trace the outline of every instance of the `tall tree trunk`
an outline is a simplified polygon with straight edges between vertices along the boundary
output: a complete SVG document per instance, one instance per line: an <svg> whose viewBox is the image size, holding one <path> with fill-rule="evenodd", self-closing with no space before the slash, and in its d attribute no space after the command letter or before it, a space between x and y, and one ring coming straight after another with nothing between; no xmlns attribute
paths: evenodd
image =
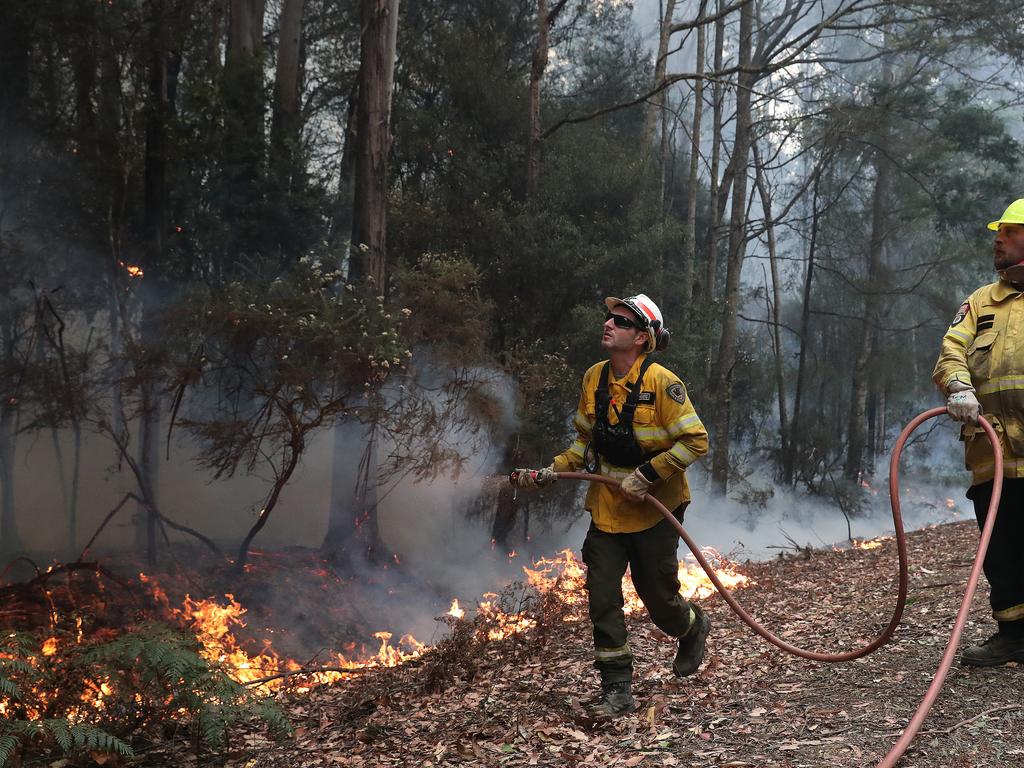
<svg viewBox="0 0 1024 768"><path fill-rule="evenodd" d="M710 318L710 310L715 300L715 287L717 268L717 254L718 228L721 220L719 202L721 194L719 174L722 140L722 130L724 95L724 87L721 78L715 78L712 88L712 115L711 158L709 172L709 222L707 231L704 297L705 314ZM715 23L714 71L718 72L722 70L723 65L725 33L725 16L720 16ZM723 9L723 0L717 0L717 10L720 15Z"/></svg>
<svg viewBox="0 0 1024 768"><path fill-rule="evenodd" d="M30 156L25 122L29 100L29 69L32 40L30 3L8 4L0 24L0 217L11 216L17 202L13 193L17 176L21 173L21 163ZM15 381L0 379L0 552L6 555L22 550L16 519L15 473L16 427L18 396ZM5 371L17 371L17 313L11 302L0 300L0 364ZM0 218L0 228L11 226L11 221ZM0 259L7 258L2 242L0 242Z"/></svg>
<svg viewBox="0 0 1024 768"><path fill-rule="evenodd" d="M772 203L765 177L764 169L757 141L752 141L751 145L754 161L756 186L761 200L765 224L772 283L771 313L768 319L771 325L772 342L779 414L779 429L782 454L790 453L789 428L787 416L787 409L783 350L781 338L781 289L778 265L776 241L772 209Z"/></svg>
<svg viewBox="0 0 1024 768"><path fill-rule="evenodd" d="M328 528L321 546L321 552L342 569L355 573L361 565L374 561L382 550L377 513L378 491L376 437L375 425L340 421L335 425L333 437L332 479Z"/></svg>
<svg viewBox="0 0 1024 768"><path fill-rule="evenodd" d="M279 41L275 75L271 137L271 155L276 184L286 197L292 190L292 173L295 169L301 129L299 96L301 80L300 56L302 36L302 18L305 0L284 0L279 17Z"/></svg>
<svg viewBox="0 0 1024 768"><path fill-rule="evenodd" d="M683 232L683 263L682 302L685 310L689 310L693 295L694 272L696 261L696 226L697 200L699 192L699 167L701 145L704 83L702 78L706 43L706 25L702 24L698 27L694 71L698 77L694 84L694 100L688 180L687 185L687 206L686 219ZM698 11L699 16L703 16L706 2L702 1Z"/></svg>
<svg viewBox="0 0 1024 768"><path fill-rule="evenodd" d="M541 86L549 58L550 32L566 4L568 0L556 0L554 7L549 7L548 0L537 0L538 4L537 22L538 28L538 36L531 63L529 87L529 132L527 144L526 183L526 197L531 198L536 194L539 184L542 144L541 99Z"/></svg>
<svg viewBox="0 0 1024 768"><path fill-rule="evenodd" d="M740 11L738 62L741 70L737 79L735 136L732 160L734 175L729 231L729 250L720 342L712 377L714 390L718 395L713 421L714 425L715 447L712 459L712 487L715 492L724 495L727 490L730 457L729 442L731 423L731 396L732 378L736 357L737 317L740 299L740 278L745 255L746 237L747 184L748 178L747 165L750 146L751 114L751 90L756 76L748 71L751 60L753 16L753 3L746 3Z"/></svg>
<svg viewBox="0 0 1024 768"><path fill-rule="evenodd" d="M506 554L514 550L515 546L510 546L508 539L509 535L515 528L517 521L519 509L518 499L514 488L508 483L500 483L498 490L498 497L491 531L492 547L499 549ZM519 463L519 448L520 440L518 434L512 433L506 439L502 456L501 467L516 467Z"/></svg>
<svg viewBox="0 0 1024 768"><path fill-rule="evenodd" d="M142 262L144 281L137 294L141 307L137 346L133 351L133 362L141 381L140 392L141 406L137 452L137 460L140 471L140 495L145 503L138 505L135 547L146 554L147 562L155 563L157 521L153 512L157 505L159 438L160 416L152 368L149 364L156 327L154 316L156 296L154 285L163 260L167 199L166 183L168 102L168 33L165 0L152 0L153 13L148 81L149 103L145 133L144 176L144 217L145 255Z"/></svg>
<svg viewBox="0 0 1024 768"><path fill-rule="evenodd" d="M360 285L365 283L372 293L384 296L387 292L386 244L387 182L386 163L391 141L390 120L398 21L398 0L361 0L362 28L357 127L358 150L356 155L355 194L349 272L349 282Z"/></svg>
<svg viewBox="0 0 1024 768"><path fill-rule="evenodd" d="M795 474L795 458L800 451L801 439L800 423L802 399L804 390L807 352L810 341L810 315L818 230L820 214L818 208L818 194L821 176L816 176L813 185L811 208L811 226L808 245L808 252L802 299L802 307L799 337L798 365L794 396L794 402L790 433L790 444L791 450L783 455L782 469L783 479L788 485L793 485Z"/></svg>
<svg viewBox="0 0 1024 768"><path fill-rule="evenodd" d="M875 161L876 175L872 201L871 229L867 259L867 279L865 285L864 315L861 321L860 336L852 374L852 388L848 424L848 448L844 469L844 476L850 480L858 480L862 474L866 436L865 412L875 334L875 324L878 319L882 296L880 281L885 243L887 236L887 216L891 178L891 164L883 150L877 152Z"/></svg>
<svg viewBox="0 0 1024 768"><path fill-rule="evenodd" d="M351 238L353 231L353 209L355 194L355 161L357 141L356 122L358 98L358 83L356 81L349 96L343 147L339 170L337 207L332 227L332 236L333 252L339 255L342 263L338 266L341 272L347 274L351 248Z"/></svg>
<svg viewBox="0 0 1024 768"><path fill-rule="evenodd" d="M670 40L674 13L677 0L665 0L664 8L659 0L659 13L660 17L659 32L659 42L656 56L654 72L654 86L658 87L664 82L667 69L668 48ZM655 96L648 101L645 114L642 150L645 156L649 153L658 121L665 111L668 96L667 89L663 89ZM543 4L547 0L540 0Z"/></svg>
<svg viewBox="0 0 1024 768"><path fill-rule="evenodd" d="M222 74L222 87L225 119L223 157L228 193L223 204L226 217L231 224L236 248L242 251L257 251L263 248L262 186L265 136L264 125L265 116L262 32L264 16L264 0L231 0L226 61Z"/></svg>
<svg viewBox="0 0 1024 768"><path fill-rule="evenodd" d="M527 148L526 179L526 195L529 199L535 196L539 182L542 124L541 123L541 82L548 62L549 50L549 33L550 29L548 0L538 0L538 13L537 17L538 31L537 43L532 57L529 84L529 134Z"/></svg>
<svg viewBox="0 0 1024 768"><path fill-rule="evenodd" d="M9 381L2 384L0 407L0 554L9 555L21 551L22 543L18 529L16 515L15 472L18 396L15 382ZM16 343L17 339L15 310L13 308L0 313L2 337L3 370L13 371L17 369Z"/></svg>
<svg viewBox="0 0 1024 768"><path fill-rule="evenodd" d="M14 471L16 442L15 421L16 407L6 399L0 406L0 495L0 554L9 555L22 550L22 545L16 518Z"/></svg>

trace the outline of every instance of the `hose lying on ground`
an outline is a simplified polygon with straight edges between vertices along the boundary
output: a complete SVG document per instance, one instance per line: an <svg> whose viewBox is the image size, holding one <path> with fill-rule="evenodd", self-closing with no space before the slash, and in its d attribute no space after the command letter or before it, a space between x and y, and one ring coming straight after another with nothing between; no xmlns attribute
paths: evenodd
<svg viewBox="0 0 1024 768"><path fill-rule="evenodd" d="M890 460L889 487L899 564L899 580L897 601L888 625L876 638L861 648L839 653L827 653L799 648L781 639L762 626L746 612L720 580L696 544L673 514L650 494L644 496L676 530L727 604L754 632L781 649L799 657L823 662L842 662L862 657L878 649L890 639L899 623L906 603L909 571L907 559L906 540L900 509L898 476L899 460L907 438L926 420L946 413L946 407L937 407L920 414L904 428L894 446ZM981 416L980 423L993 447L995 466L993 490L986 521L980 537L979 544L964 596L943 656L927 692L897 743L877 768L892 768L914 738L939 693L953 661L979 579L997 513L1003 474L1002 454L998 438L990 423ZM558 472L559 479L584 480L618 486L620 481L608 477L580 472Z"/></svg>

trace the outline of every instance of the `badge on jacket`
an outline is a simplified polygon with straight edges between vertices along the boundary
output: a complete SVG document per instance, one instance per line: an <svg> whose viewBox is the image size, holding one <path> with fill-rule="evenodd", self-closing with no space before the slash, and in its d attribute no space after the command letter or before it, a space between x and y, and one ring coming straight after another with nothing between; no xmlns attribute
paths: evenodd
<svg viewBox="0 0 1024 768"><path fill-rule="evenodd" d="M686 393L682 384L677 382L669 386L666 390L666 394L673 400L681 404L685 404L686 400Z"/></svg>
<svg viewBox="0 0 1024 768"><path fill-rule="evenodd" d="M954 327L963 321L969 311L969 302L964 302L959 308L952 322L950 327Z"/></svg>

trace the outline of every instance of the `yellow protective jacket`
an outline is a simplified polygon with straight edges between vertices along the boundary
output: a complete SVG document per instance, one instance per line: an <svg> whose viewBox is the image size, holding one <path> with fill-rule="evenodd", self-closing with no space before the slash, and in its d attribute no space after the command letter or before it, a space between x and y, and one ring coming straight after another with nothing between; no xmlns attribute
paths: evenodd
<svg viewBox="0 0 1024 768"><path fill-rule="evenodd" d="M677 375L655 362L646 371L641 386L641 394L633 418L634 435L644 455L661 451L644 465L646 470L653 469L660 479L653 484L649 492L671 511L690 498L684 469L709 450L707 433ZM615 487L600 483L591 483L584 503L597 528L608 533L635 532L648 529L664 518L650 503L628 501ZM584 453L595 423L595 393L604 362L591 366L584 375L579 402L574 421L578 436L571 446L553 460L553 469L559 472L580 470L584 464ZM616 379L610 372L608 385L611 398L608 417L610 424L617 424L618 416L611 406L624 404L646 355L640 355L623 379ZM619 479L629 476L636 468L614 466L602 460L598 469L599 474Z"/></svg>
<svg viewBox="0 0 1024 768"><path fill-rule="evenodd" d="M932 376L944 395L949 396L949 384L958 381L974 386L985 416L999 436L1004 458L1004 477L1009 478L1024 478L1024 295L1010 283L1000 280L977 290L962 304L942 340L941 351ZM992 480L994 473L993 451L982 428L967 425L962 430L962 438L965 442L967 467L972 473L972 485Z"/></svg>

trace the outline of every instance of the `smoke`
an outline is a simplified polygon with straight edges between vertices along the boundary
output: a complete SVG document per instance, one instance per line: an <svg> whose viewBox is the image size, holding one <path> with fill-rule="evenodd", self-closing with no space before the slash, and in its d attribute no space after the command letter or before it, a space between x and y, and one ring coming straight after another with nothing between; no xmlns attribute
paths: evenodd
<svg viewBox="0 0 1024 768"><path fill-rule="evenodd" d="M712 494L709 472L702 461L687 470L692 499L682 524L699 547L710 547L734 560L761 561L798 550L849 546L850 539L863 540L895 534L888 489L889 455L880 458L870 481L866 481L859 495L859 505L844 512L839 503L789 487L778 485L768 473L754 472L745 478L747 496L757 501L737 499L735 489L727 499ZM935 421L932 433L923 426L918 433L919 441L910 443L902 456L900 476L901 517L905 531L974 518L973 505L964 495L970 479L963 467L963 447L957 440L954 427ZM589 515L582 517L564 536L552 538L551 551L564 546L579 549L589 524ZM685 555L686 546L681 544L680 557Z"/></svg>
<svg viewBox="0 0 1024 768"><path fill-rule="evenodd" d="M515 385L501 374L490 372L480 378L486 398L494 405L490 430L471 430L469 416L449 423L446 441L469 458L457 478L442 474L429 481L415 482L413 477L386 478L380 489L378 524L387 562L367 565L362 580L340 587L332 603L344 603L350 590L363 592L357 599L360 618L372 628L392 632L396 639L407 632L423 642L435 642L447 629L435 618L445 613L453 597L470 610L482 594L523 578L522 567L541 555L552 555L566 546L578 553L590 521L582 503L586 483L578 483L574 494L575 518L549 517L547 527L537 523L537 508L550 502L551 490L529 496L531 539L526 539L521 522L508 543L520 552L513 559L491 546L491 527L498 489L510 467L501 466L500 442L515 426ZM840 507L809 494L776 485L768 474L747 476L749 501L714 498L703 462L687 470L693 498L683 524L700 546L713 548L735 560L764 560L799 547L845 546L849 538L864 539L893 534L884 461L876 467L871 487L861 490L862 507L845 515ZM230 553L252 523L268 488L267 481L247 476L213 483L193 462L188 442L179 441L170 461L160 462L160 496L162 513L219 541ZM284 491L279 506L255 542L255 548L319 548L325 534L337 449L353 473L366 436L362 425L352 424L339 448L328 429L311 439L298 471ZM950 426L934 422L932 432L905 451L903 479L904 524L907 530L973 517L965 496L962 450ZM18 517L23 538L36 552L59 552L66 541L66 525L53 444L46 434L20 437L18 444ZM126 481L116 469L114 447L103 437L92 435L84 443L78 538L79 547L120 499ZM267 594L266 599L285 615L312 616L323 613L322 592ZM127 509L101 534L100 547L114 554L132 545L134 524ZM383 442L377 450L379 463L398 449ZM70 461L70 435L60 433L65 463ZM339 628L331 641L348 640ZM324 648L323 633L310 635Z"/></svg>

